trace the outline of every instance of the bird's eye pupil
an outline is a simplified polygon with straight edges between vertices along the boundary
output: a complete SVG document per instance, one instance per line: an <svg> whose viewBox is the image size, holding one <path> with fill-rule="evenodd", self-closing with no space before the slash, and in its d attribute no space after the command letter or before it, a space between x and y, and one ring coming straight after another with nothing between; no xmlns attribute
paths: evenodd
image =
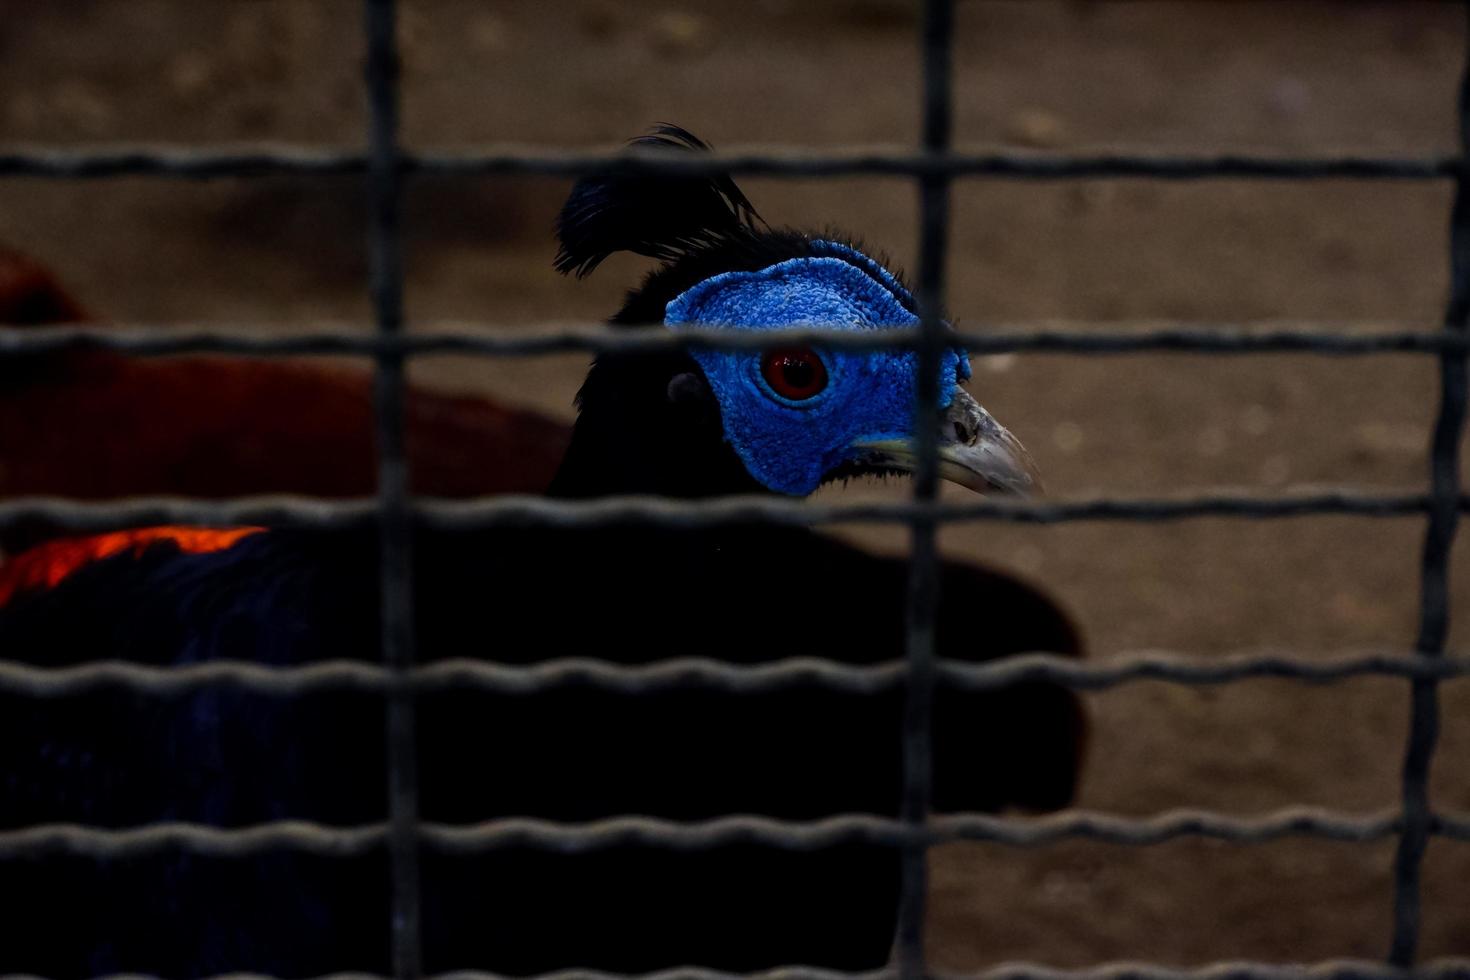
<svg viewBox="0 0 1470 980"><path fill-rule="evenodd" d="M791 348L767 352L762 359L762 374L766 381L777 394L784 398L797 401L812 398L827 386L827 374L825 366L819 355L807 348Z"/></svg>
<svg viewBox="0 0 1470 980"><path fill-rule="evenodd" d="M815 373L810 363L805 360L789 359L782 363L782 370L786 383L793 388L804 389L810 386Z"/></svg>

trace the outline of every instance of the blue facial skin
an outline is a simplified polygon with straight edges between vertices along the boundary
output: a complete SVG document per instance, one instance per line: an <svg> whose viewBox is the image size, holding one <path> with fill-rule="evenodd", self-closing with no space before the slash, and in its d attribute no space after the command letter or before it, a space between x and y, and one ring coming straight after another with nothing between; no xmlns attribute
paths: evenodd
<svg viewBox="0 0 1470 980"><path fill-rule="evenodd" d="M779 396L762 377L760 350L724 351L698 349L691 352L719 402L725 436L755 480L775 492L803 497L816 489L828 472L859 455L855 442L910 438L916 401L917 351L818 351L829 376L825 390L799 403ZM788 260L757 271L724 273L700 282L667 304L665 323L672 328L697 325L753 330L803 326L856 330L915 326L919 321L894 294L908 295L892 275L867 256L839 243L813 242L826 254ZM948 407L958 383L970 376L967 354L952 348L943 354L938 408Z"/></svg>

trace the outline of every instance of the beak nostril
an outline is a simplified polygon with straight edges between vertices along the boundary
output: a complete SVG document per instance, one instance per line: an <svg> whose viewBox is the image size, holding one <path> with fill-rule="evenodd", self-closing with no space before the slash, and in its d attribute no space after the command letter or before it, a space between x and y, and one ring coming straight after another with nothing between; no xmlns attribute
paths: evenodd
<svg viewBox="0 0 1470 980"><path fill-rule="evenodd" d="M965 445L972 445L978 437L979 431L977 426L973 424L973 420L966 416L950 419L952 435L955 442Z"/></svg>
<svg viewBox="0 0 1470 980"><path fill-rule="evenodd" d="M987 423L993 424L985 410L962 388L957 388L944 415L945 426L941 430L941 437L951 437L955 443L965 446L973 446L984 437L989 430Z"/></svg>

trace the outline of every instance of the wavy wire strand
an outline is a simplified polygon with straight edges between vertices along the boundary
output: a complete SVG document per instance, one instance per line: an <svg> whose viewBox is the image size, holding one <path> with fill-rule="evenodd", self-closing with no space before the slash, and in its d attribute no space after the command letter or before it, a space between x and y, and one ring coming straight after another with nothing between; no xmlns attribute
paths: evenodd
<svg viewBox="0 0 1470 980"><path fill-rule="evenodd" d="M723 174L782 177L926 176L1057 179L1151 178L1177 180L1224 179L1270 179L1441 180L1456 177L1465 167L1459 155L1408 157L1335 156L1331 157L1109 153L1059 155L953 150L895 150L855 147L816 151L785 148L713 153L699 156L662 153L654 149L552 151L514 145L492 145L475 152L401 153L396 164L399 175L531 175L576 177L598 172L696 176ZM363 151L258 143L207 149L174 145L112 145L74 150L24 146L0 148L0 176L60 179L104 178L125 176L194 179L275 176L348 176L366 174L371 158Z"/></svg>
<svg viewBox="0 0 1470 980"><path fill-rule="evenodd" d="M873 694L899 687L908 671L901 659L863 666L805 656L749 666L692 656L636 665L586 658L559 658L527 666L453 658L407 670L402 681L420 694L462 688L503 695L528 695L579 685L634 696L696 686L733 694L755 694L808 685L853 694ZM1048 653L1025 654L983 664L940 659L936 664L937 676L946 686L971 691L994 690L1022 683L1049 682L1089 692L1147 680L1204 687L1264 678L1323 683L1369 677L1453 679L1470 675L1470 657L1434 657L1386 652L1356 653L1315 659L1276 653L1248 653L1208 659L1166 652L1140 652L1088 663ZM0 691L37 698L64 697L115 686L154 696L175 696L215 685L230 685L257 693L295 696L326 690L388 691L398 683L393 672L366 661L333 660L284 668L237 660L158 666L106 660L67 667L44 667L0 659Z"/></svg>
<svg viewBox="0 0 1470 980"><path fill-rule="evenodd" d="M933 709L938 679L935 637L940 586L939 523L923 513L909 522L909 556L906 578L904 646L906 677L903 693L899 814L908 842L900 845L898 906L892 948L900 980L924 980L928 972L925 937L929 886L928 855L933 789ZM919 269L915 292L918 302L914 395L911 413L916 461L910 498L921 510L930 508L939 496L938 404L940 399L941 364L949 326L943 320L951 213L949 173L924 174L916 181L919 236ZM953 81L953 0L923 0L921 5L922 105L922 149L928 154L945 154L951 149Z"/></svg>
<svg viewBox="0 0 1470 980"><path fill-rule="evenodd" d="M984 498L961 502L898 501L849 504L823 504L756 495L690 501L635 495L576 502L516 494L472 499L416 498L407 508L421 524L443 530L468 530L501 526L591 527L618 524L651 524L668 527L689 528L756 522L797 526L815 526L844 523L903 523L923 519L946 523L984 520L1036 524L1100 521L1156 522L1209 517L1267 519L1331 516L1391 518L1425 514L1432 499L1424 493L1366 493L1344 487L1267 496L1220 490L1191 497L1065 500ZM55 497L22 497L0 502L0 529L40 525L73 533L94 533L130 527L170 524L210 526L258 525L321 529L368 526L377 518L376 503L370 499L330 499L283 495L271 495L216 501L167 497L129 498L102 503ZM1470 509L1470 495L1460 496L1459 509Z"/></svg>
<svg viewBox="0 0 1470 980"><path fill-rule="evenodd" d="M139 324L0 327L0 356L38 355L78 349L98 349L143 356L213 353L244 356L429 355L457 354L499 357L534 356L573 352L651 352L684 349L760 350L775 344L818 344L841 350L913 349L923 344L919 332L911 328L886 328L860 332L787 327L751 332L701 328L678 332L615 329L586 323L540 324L531 329L501 330L481 324L447 322L427 326L420 332L390 336L365 332L342 323L309 325L304 333L265 333L260 323L207 328ZM945 338L976 356L1014 352L1064 354L1118 355L1157 352L1246 355L1295 353L1328 356L1461 353L1470 350L1470 336L1408 327L1363 330L1359 324L1294 323L1286 325L1149 326L1142 330L1121 329L1117 324L1046 326L1001 323L992 329L948 330Z"/></svg>
<svg viewBox="0 0 1470 980"><path fill-rule="evenodd" d="M1272 963L1245 961L1225 961L1199 967L1174 967L1138 962L1118 962L1083 968L1060 968L1025 962L1002 963L982 971L970 973L935 971L929 975L935 980L1467 980L1470 976L1470 958L1446 958L1432 961L1410 970L1359 959L1341 959L1312 963ZM791 965L746 974L686 966L640 974L625 974L585 969L569 969L528 976L512 976L483 971L464 970L432 975L425 980L898 980L897 970L846 971ZM378 974L347 972L323 975L309 980L389 980ZM265 974L233 973L206 977L201 980L279 980ZM92 980L162 980L145 974L110 974ZM29 974L0 974L0 980L47 980Z"/></svg>
<svg viewBox="0 0 1470 980"><path fill-rule="evenodd" d="M370 250L369 286L377 338L385 342L375 355L373 367L375 457L377 477L376 517L379 526L380 646L385 669L397 679L405 677L415 660L412 542L413 528L406 435L407 362L393 344L404 331L404 265L401 227L402 193L399 135L401 65L397 46L397 0L362 0L363 25L367 50L365 81L368 109L368 230ZM391 957L397 980L416 980L422 974L421 897L418 824L419 807L415 694L409 685L395 684L388 691L385 716L385 744L389 817L387 840L391 886L389 920Z"/></svg>
<svg viewBox="0 0 1470 980"><path fill-rule="evenodd" d="M1451 609L1451 558L1460 516L1460 450L1470 398L1470 368L1464 352L1443 352L1440 361L1440 403L1433 429L1429 455L1432 492L1421 562L1419 628L1414 648L1427 658L1443 657L1448 639ZM1422 868L1434 821L1430 797L1430 769L1439 738L1440 712L1437 677L1417 677L1412 680L1408 733L1400 784L1403 825L1394 860L1393 930L1388 962L1398 966L1411 966L1416 959L1422 925ZM1470 337L1470 177L1463 173L1456 178L1449 237L1450 292L1442 332L1450 336ZM1461 2L1462 64L1457 108L1460 152L1470 155L1470 2Z"/></svg>
<svg viewBox="0 0 1470 980"><path fill-rule="evenodd" d="M733 815L689 823L642 816L622 816L573 824L521 817L493 819L463 826L421 821L413 829L417 842L447 854L468 855L512 848L576 855L618 847L646 847L685 852L748 844L789 851L809 851L856 844L904 849L929 847L963 841L1029 848L1074 839L1121 846L1153 846L1188 837L1260 845L1292 837L1358 843L1386 840L1402 831L1404 815L1396 809L1360 814L1305 807L1291 807L1251 817L1194 809L1176 809L1140 818L1078 810L1037 818L1012 818L981 814L938 815L919 826L897 819L866 814L843 814L812 821L787 821L753 815ZM102 828L63 823L40 824L0 831L0 859L55 853L98 859L132 858L178 850L214 858L240 858L285 849L327 857L351 857L385 846L390 836L387 822L339 828L300 819L229 828L185 822L163 822L128 828ZM1470 840L1470 814L1434 815L1428 827L1430 834L1460 841Z"/></svg>

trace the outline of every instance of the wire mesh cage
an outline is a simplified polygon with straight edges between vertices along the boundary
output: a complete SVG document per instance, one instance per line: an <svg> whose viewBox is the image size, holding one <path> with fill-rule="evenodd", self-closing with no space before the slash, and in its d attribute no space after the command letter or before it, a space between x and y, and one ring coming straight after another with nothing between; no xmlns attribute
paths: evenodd
<svg viewBox="0 0 1470 980"><path fill-rule="evenodd" d="M960 839L1035 846L1073 837L1142 846L1187 836L1251 843L1296 836L1359 842L1395 839L1392 946L1383 963L1344 961L1306 967L1234 962L1192 971L1132 964L1063 971L1021 964L997 967L986 977L1470 976L1466 960L1419 962L1421 875L1431 837L1470 841L1470 816L1433 810L1427 783L1436 745L1439 682L1470 674L1470 662L1447 654L1450 554L1460 514L1470 503L1459 482L1470 348L1470 73L1461 87L1460 153L1436 158L972 154L951 148L953 0L924 2L922 144L912 153L786 151L687 157L645 152L602 154L521 151L476 155L409 153L399 138L399 73L394 0L365 0L369 137L365 151L253 150L32 151L0 153L2 177L60 179L132 175L172 178L362 175L368 184L374 335L306 334L269 338L235 334L75 329L0 330L0 356L91 346L139 355L202 352L266 355L350 353L374 358L379 490L371 501L241 500L219 503L159 499L100 505L49 498L0 502L0 526L38 520L79 532L145 524L377 525L381 544L381 666L329 664L282 668L230 661L162 668L108 662L53 669L0 660L0 688L29 697L60 697L108 684L159 694L225 683L280 696L340 686L385 692L388 699L389 820L354 829L286 822L236 829L169 823L122 830L52 824L0 832L0 857L52 850L108 858L176 848L212 855L245 855L283 848L334 856L387 848L393 881L391 922L394 975L422 975L420 855L424 847L460 854L511 846L575 853L621 843L694 850L736 841L799 850L862 842L897 848L904 859L894 977L933 976L925 955L926 854L936 844ZM919 186L921 323L916 329L849 335L799 329L778 337L855 348L902 347L919 352L921 406L938 397L940 352L957 341L976 354L1052 350L1090 355L1164 350L1224 354L1292 352L1346 357L1408 352L1439 360L1440 404L1432 438L1430 493L1387 495L1348 490L1270 497L1218 494L1182 499L943 503L937 496L938 458L933 426L918 426L920 462L911 502L851 505L743 498L698 502L635 498L572 502L517 497L459 503L416 498L409 490L403 423L406 364L411 357L444 352L511 357L568 350L598 352L770 345L772 335L741 338L712 330L633 335L577 328L521 339L463 332L405 333L401 204L404 180L413 175L577 175L615 171L685 175L727 173L795 177L900 174ZM1455 190L1451 245L1451 293L1442 332L1337 333L1312 330L1245 333L1189 329L1124 334L1089 331L959 334L941 320L952 182L963 177L1038 180L1123 177L1159 179L1453 181ZM415 666L410 553L416 525L454 529L527 524L575 527L637 522L684 528L754 520L807 526L843 522L897 522L912 535L906 659L873 667L796 661L755 667L690 660L631 667L601 661ZM986 520L1039 523L1097 520L1156 522L1203 515L1266 520L1306 514L1426 518L1417 637L1411 653L1312 659L1263 654L1210 661L1152 655L1093 665L1039 653L976 666L937 659L933 639L939 581L936 536L944 522ZM695 823L626 816L577 825L511 818L464 827L420 821L415 760L415 696L456 684L504 694L538 691L577 681L624 693L702 685L749 693L811 681L842 690L905 689L903 796L898 819L844 813L809 823L736 815ZM1035 679L1092 691L1143 678L1207 686L1258 676L1330 682L1360 676L1400 677L1413 691L1399 808L1370 815L1296 807L1252 818L1185 809L1137 819L1075 811L1037 820L931 813L933 697L937 684L992 691ZM780 976L841 976L794 967ZM710 980L716 972L685 968L678 975Z"/></svg>

